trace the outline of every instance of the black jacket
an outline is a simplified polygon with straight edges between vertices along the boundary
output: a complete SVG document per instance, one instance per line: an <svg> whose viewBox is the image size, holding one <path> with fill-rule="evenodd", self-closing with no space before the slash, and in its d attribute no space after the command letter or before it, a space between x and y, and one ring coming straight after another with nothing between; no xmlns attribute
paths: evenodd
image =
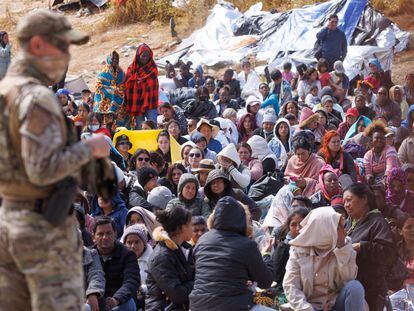
<svg viewBox="0 0 414 311"><path fill-rule="evenodd" d="M266 266L255 242L247 237L248 221L243 207L230 197L223 197L218 203L214 212L212 229L201 237L195 247L194 253L196 265L196 274L194 288L190 296L190 309L198 311L210 311L250 310L253 306L253 294L247 286L247 281L257 282L260 288L268 288L272 282L272 273Z"/></svg>
<svg viewBox="0 0 414 311"><path fill-rule="evenodd" d="M283 292L282 282L286 272L286 267L289 257L290 246L286 238L285 241L281 242L276 245L272 255L273 276L273 280L277 283L276 288L279 294Z"/></svg>
<svg viewBox="0 0 414 311"><path fill-rule="evenodd" d="M267 143L268 142L274 137L274 133L273 132L267 133L265 132L263 128L257 128L257 129L253 131L253 135L257 135L262 137L266 139Z"/></svg>
<svg viewBox="0 0 414 311"><path fill-rule="evenodd" d="M188 310L188 297L193 288L194 276L194 262L192 254L191 247L188 243L184 243L182 247L187 248L189 253L187 260L182 250L169 238L167 233L160 227L154 230L154 239L158 242L148 264L146 284L148 289L145 302L145 311L168 311L175 310L179 311Z"/></svg>
<svg viewBox="0 0 414 311"><path fill-rule="evenodd" d="M223 171L219 169L215 169L210 172L207 178L206 183L204 189L205 196L205 201L209 204L211 211L213 211L219 199L225 196L230 196L234 198L244 204L248 206L251 216L253 220L259 220L261 215L261 210L254 201L241 190L239 189L232 188L231 182ZM211 183L217 179L223 179L225 184L225 190L221 195L217 195L212 192L211 187Z"/></svg>
<svg viewBox="0 0 414 311"><path fill-rule="evenodd" d="M140 206L150 211L154 211L154 206L147 201L147 197L148 195L140 185L134 185L129 194L129 204L128 209L129 209L135 206Z"/></svg>
<svg viewBox="0 0 414 311"><path fill-rule="evenodd" d="M365 289L365 296L371 310L379 310L377 306L378 296L386 294L387 288L386 276L395 260L397 255L397 249L393 242L393 236L390 228L387 222L379 211L378 212L372 211L360 220L354 228L350 228L352 220L348 219L346 227L348 234L351 238L353 243L360 243L360 250L357 254L356 262L358 267L358 272L357 279L361 282Z"/></svg>
<svg viewBox="0 0 414 311"><path fill-rule="evenodd" d="M140 273L137 258L135 253L126 248L122 243L116 241L114 249L111 256L105 261L100 253L100 258L103 270L105 274L105 279L106 283L105 288L105 297L112 297L118 300L122 304L134 297L135 297L140 285ZM97 249L96 245L94 249Z"/></svg>

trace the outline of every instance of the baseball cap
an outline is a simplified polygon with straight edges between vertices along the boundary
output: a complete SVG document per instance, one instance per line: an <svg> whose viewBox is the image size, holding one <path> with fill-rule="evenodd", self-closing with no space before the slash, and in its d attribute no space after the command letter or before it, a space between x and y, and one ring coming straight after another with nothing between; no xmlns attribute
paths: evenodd
<svg viewBox="0 0 414 311"><path fill-rule="evenodd" d="M42 36L46 38L51 38L65 40L72 44L79 45L86 44L89 40L89 36L87 33L73 29L69 21L66 17L48 10L46 9L40 9L26 15L18 22L17 29L17 37L20 42L26 42L36 35Z"/></svg>
<svg viewBox="0 0 414 311"><path fill-rule="evenodd" d="M359 115L359 110L358 112L357 108L353 107L349 108L348 109L346 112L346 116L351 116L358 117Z"/></svg>
<svg viewBox="0 0 414 311"><path fill-rule="evenodd" d="M335 72L339 73L340 74L344 73L345 71L342 61L339 61L339 60L335 62L333 67L334 67Z"/></svg>

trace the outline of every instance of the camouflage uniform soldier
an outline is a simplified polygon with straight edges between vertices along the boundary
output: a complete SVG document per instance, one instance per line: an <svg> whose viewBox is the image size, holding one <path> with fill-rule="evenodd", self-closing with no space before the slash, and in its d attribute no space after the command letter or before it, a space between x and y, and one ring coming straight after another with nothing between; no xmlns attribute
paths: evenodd
<svg viewBox="0 0 414 311"><path fill-rule="evenodd" d="M48 200L53 196L55 184L70 176L78 177L80 168L94 158L106 158L109 154L109 147L103 136L93 136L84 141L70 144L68 138L69 129L57 98L46 86L58 82L64 74L70 59L69 48L70 44L82 44L88 41L88 34L73 30L66 18L45 10L38 10L23 18L17 26L18 37L22 50L12 64L5 78L0 84L0 147L0 196L3 200L0 210L0 310L43 310L80 310L84 302L83 280L81 254L82 248L73 216L65 217L62 226L54 226L46 220L40 212L44 209L59 209L61 202L48 207ZM8 141L8 148L3 147Z"/></svg>

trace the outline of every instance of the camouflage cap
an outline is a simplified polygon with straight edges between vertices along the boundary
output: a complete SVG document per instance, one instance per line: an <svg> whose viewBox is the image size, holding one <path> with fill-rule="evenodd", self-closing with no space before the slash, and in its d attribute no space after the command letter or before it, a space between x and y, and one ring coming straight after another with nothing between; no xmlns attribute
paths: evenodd
<svg viewBox="0 0 414 311"><path fill-rule="evenodd" d="M19 22L17 26L17 37L20 42L27 42L33 37L37 35L49 38L65 40L73 44L80 45L87 43L89 40L89 36L87 33L79 31L73 29L68 19L64 16L45 9L39 9L23 17Z"/></svg>

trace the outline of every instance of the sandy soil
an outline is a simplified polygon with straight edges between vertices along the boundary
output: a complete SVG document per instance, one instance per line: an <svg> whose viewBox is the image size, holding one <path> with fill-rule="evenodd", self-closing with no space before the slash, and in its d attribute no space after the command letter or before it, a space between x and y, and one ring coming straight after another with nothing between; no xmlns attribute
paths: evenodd
<svg viewBox="0 0 414 311"><path fill-rule="evenodd" d="M168 47L171 42L175 40L171 38L169 31L169 27L155 22L148 24L139 23L121 27L114 28L104 32L100 31L97 25L104 19L106 11L95 10L91 16L83 17L76 17L76 11L67 12L63 13L70 19L75 28L82 29L91 33L91 41L86 45L78 47L77 46L71 47L72 59L69 70L69 74L82 75L86 82L93 88L94 78L97 72L101 67L104 60L109 53L113 50L120 52L120 61L121 67L126 69L132 60L134 53L133 49L125 51L124 46L136 45L144 41L151 46L154 52L155 57L160 57L175 49L175 47ZM16 53L18 47L13 38L15 31L15 24L19 17L32 10L48 7L49 0L0 0L0 30L5 30L9 32ZM396 55L393 67L393 80L397 83L402 83L407 72L414 70L414 39L409 49ZM400 26L414 34L414 21L407 16L401 16L392 19ZM177 25L178 34L183 38L189 35L193 31L186 25Z"/></svg>

